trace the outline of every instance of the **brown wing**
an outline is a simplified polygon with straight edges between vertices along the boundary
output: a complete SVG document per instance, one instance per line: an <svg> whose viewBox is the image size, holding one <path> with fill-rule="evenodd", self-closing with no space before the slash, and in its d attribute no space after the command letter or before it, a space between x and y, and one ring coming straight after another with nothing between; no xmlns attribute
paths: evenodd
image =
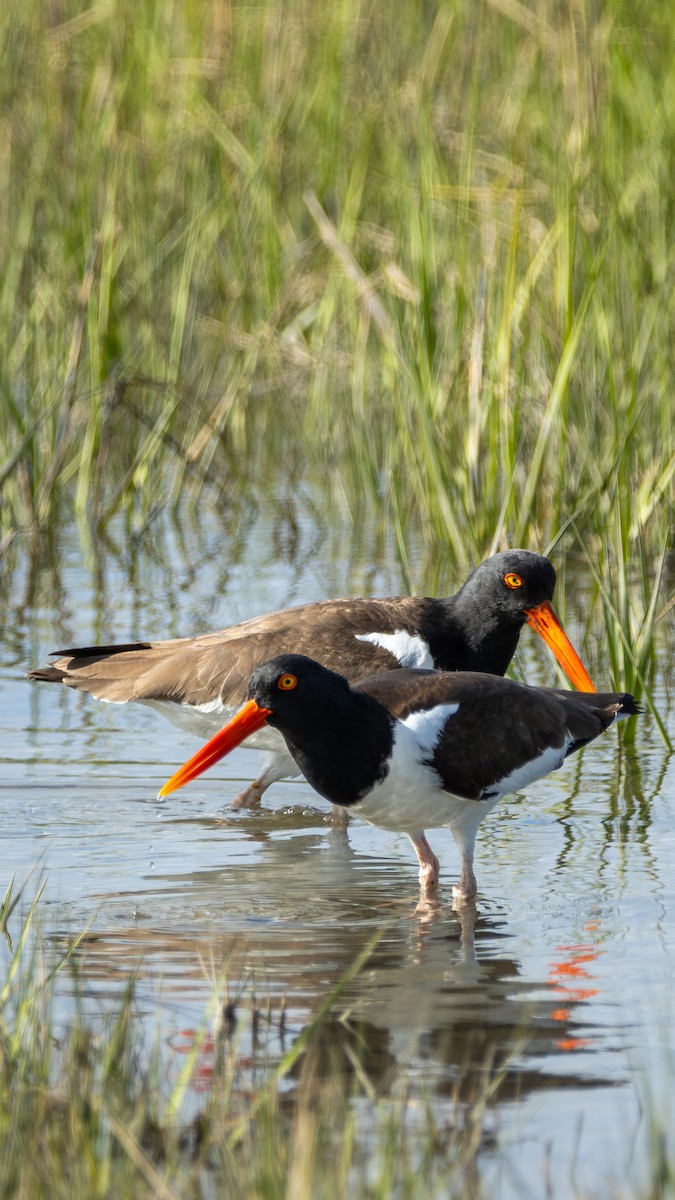
<svg viewBox="0 0 675 1200"><path fill-rule="evenodd" d="M459 704L458 710L446 723L433 756L433 764L443 780L444 787L455 794L476 799L499 781L532 761L548 749L571 752L597 737L614 719L618 712L632 713L637 710L633 698L626 694L587 694L529 687L501 677L482 674L410 671L392 671L386 675L362 681L357 687L374 696L401 720L415 712L447 704Z"/></svg>
<svg viewBox="0 0 675 1200"><path fill-rule="evenodd" d="M330 601L306 605L255 618L228 629L191 638L115 646L93 647L63 651L52 665L29 673L29 678L51 682L61 682L106 701L167 700L197 705L219 698L226 704L237 704L245 698L248 679L255 666L283 652L305 653L353 681L377 671L386 671L399 666L396 658L386 650L358 639L357 635L370 632L392 633L399 629L415 634L420 603L415 597L377 600L362 599Z"/></svg>

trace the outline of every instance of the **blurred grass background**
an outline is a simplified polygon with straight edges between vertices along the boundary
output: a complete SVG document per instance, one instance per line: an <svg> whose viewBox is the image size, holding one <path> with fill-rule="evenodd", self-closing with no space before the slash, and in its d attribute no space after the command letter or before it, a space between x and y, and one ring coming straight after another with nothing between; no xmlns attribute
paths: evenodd
<svg viewBox="0 0 675 1200"><path fill-rule="evenodd" d="M561 537L584 552L602 600L613 668L626 687L639 685L653 653L652 628L668 608L658 590L668 558L675 464L673 421L675 51L672 15L658 0L486 0L400 0L395 9L372 0L264 0L253 6L214 0L49 0L5 0L0 17L0 542L74 518L98 532L121 510L136 529L167 505L286 495L305 485L329 513L377 524L392 542L407 579L409 539L450 557L461 573L490 550L508 544L548 549Z"/></svg>

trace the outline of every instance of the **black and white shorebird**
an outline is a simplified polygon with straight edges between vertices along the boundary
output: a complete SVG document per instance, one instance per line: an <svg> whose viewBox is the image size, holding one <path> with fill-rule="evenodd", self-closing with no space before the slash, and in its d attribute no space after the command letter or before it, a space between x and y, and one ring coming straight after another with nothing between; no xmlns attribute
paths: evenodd
<svg viewBox="0 0 675 1200"><path fill-rule="evenodd" d="M175 640L88 647L57 652L54 664L30 672L29 679L61 683L112 703L138 702L154 707L177 725L208 738L243 702L249 677L257 665L287 650L306 654L355 683L374 674L406 667L504 674L514 654L523 625L527 623L543 638L570 679L582 691L593 691L592 682L551 607L557 574L547 558L524 549L498 553L476 567L460 590L450 598L402 597L383 599L347 599L316 602L261 616L221 631ZM279 733L266 726L248 738L248 746L266 752L262 773L233 801L233 807L256 803L269 785L298 771Z"/></svg>
<svg viewBox="0 0 675 1200"><path fill-rule="evenodd" d="M418 857L421 896L435 896L440 866L425 836L425 829L442 826L450 828L461 854L461 879L453 891L457 901L471 901L477 894L473 867L474 843L479 824L505 794L520 789L561 766L567 756L598 737L615 719L639 712L630 693L584 693L532 687L493 675L407 669L378 674L351 687L346 679L303 655L283 654L259 666L250 677L247 703L159 792L161 798L189 782L266 724L279 731L300 771L319 794L379 827L407 833Z"/></svg>

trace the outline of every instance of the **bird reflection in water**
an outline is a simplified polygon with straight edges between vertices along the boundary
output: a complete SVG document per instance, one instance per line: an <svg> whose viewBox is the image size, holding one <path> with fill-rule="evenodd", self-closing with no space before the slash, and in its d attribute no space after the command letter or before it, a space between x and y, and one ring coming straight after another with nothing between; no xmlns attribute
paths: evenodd
<svg viewBox="0 0 675 1200"><path fill-rule="evenodd" d="M524 979L521 964L507 954L511 934L501 911L477 912L475 906L461 906L459 911L429 905L420 914L398 913L384 922L374 920L371 887L343 893L343 911L329 923L302 930L296 922L255 922L236 931L173 936L160 929L128 929L88 934L76 950L89 989L95 991L136 970L139 990L147 995L162 974L162 996L170 1021L165 1044L175 1060L193 1054L192 1090L209 1091L224 1054L235 1067L239 1089L252 1093L261 1072L293 1058L285 1075L292 1081L310 1075L319 1082L340 1075L355 1087L386 1095L403 1076L410 1095L469 1104L489 1078L494 1084L493 1098L503 1100L551 1086L586 1088L607 1082L566 1067L565 1072L543 1070L542 1059L590 1046L585 1001L597 990L566 985L573 972L586 972L595 947L564 946L548 980ZM179 1014L205 1011L217 965L226 964L226 982L210 1031L197 1033ZM366 963L344 988L340 985L360 949L377 936ZM336 1001L319 1021L315 1017L332 991ZM576 1032L583 1021L584 1039Z"/></svg>

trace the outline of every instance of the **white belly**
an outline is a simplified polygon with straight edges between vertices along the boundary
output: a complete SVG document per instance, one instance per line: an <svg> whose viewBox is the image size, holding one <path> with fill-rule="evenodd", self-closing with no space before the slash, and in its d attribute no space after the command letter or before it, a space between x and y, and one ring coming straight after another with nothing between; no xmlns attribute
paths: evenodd
<svg viewBox="0 0 675 1200"><path fill-rule="evenodd" d="M385 829L410 833L429 828L447 826L451 827L477 824L496 804L498 797L483 801L468 800L443 790L441 778L429 761L446 722L457 711L458 705L452 704L417 713L396 724L393 747L388 774L383 781L376 784L368 795L355 805L350 806L350 811L371 823Z"/></svg>
<svg viewBox="0 0 675 1200"><path fill-rule="evenodd" d="M374 825L387 830L413 834L425 829L445 826L451 829L474 828L495 807L499 797L484 801L469 800L438 789L412 788L404 790L399 787L392 791L386 788L386 782L379 785L362 801L349 807L349 811Z"/></svg>
<svg viewBox="0 0 675 1200"><path fill-rule="evenodd" d="M198 706L160 700L142 700L143 704L154 709L178 728L208 740L223 727L238 710L238 707L225 706L219 701L214 701ZM265 725L241 743L245 748L281 753L289 757L283 737L277 730Z"/></svg>
<svg viewBox="0 0 675 1200"><path fill-rule="evenodd" d="M492 795L482 800L470 800L443 790L441 778L429 762L443 725L459 707L455 705L415 714L397 725L389 773L364 799L349 809L367 821L386 829L411 833L427 828L446 826L462 839L474 834L480 822L496 805L503 796L521 789L561 766L571 739L561 748L549 747L532 760L495 782Z"/></svg>

